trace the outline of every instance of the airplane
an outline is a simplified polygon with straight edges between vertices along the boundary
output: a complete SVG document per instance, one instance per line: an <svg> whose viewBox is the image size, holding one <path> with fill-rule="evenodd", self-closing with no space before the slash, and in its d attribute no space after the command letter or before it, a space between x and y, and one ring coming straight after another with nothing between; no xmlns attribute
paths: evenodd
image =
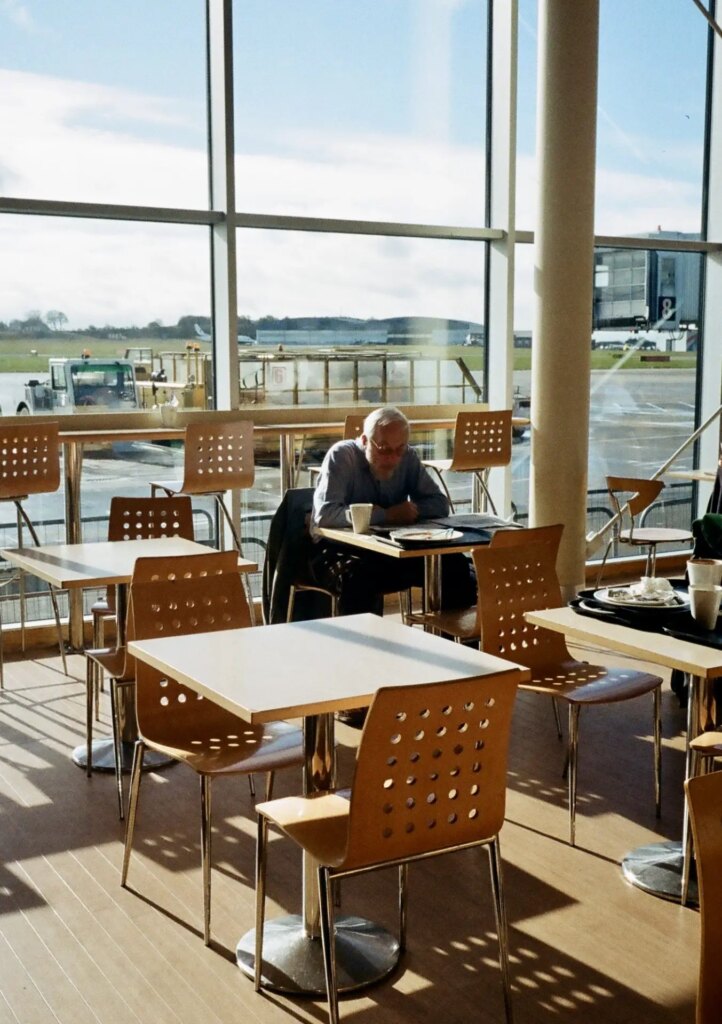
<svg viewBox="0 0 722 1024"><path fill-rule="evenodd" d="M196 335L200 341L212 341L212 336L210 333L203 331L199 324L195 322L194 326ZM250 336L239 334L237 337L238 343L247 346L257 344L257 339L251 338Z"/></svg>

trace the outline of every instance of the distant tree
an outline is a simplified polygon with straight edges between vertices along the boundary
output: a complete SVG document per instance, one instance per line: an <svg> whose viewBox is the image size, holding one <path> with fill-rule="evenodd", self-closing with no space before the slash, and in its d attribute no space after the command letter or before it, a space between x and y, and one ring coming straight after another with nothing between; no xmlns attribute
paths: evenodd
<svg viewBox="0 0 722 1024"><path fill-rule="evenodd" d="M49 325L53 330L62 330L65 324L67 324L68 320L66 316L62 311L56 310L51 310L46 313L45 319Z"/></svg>

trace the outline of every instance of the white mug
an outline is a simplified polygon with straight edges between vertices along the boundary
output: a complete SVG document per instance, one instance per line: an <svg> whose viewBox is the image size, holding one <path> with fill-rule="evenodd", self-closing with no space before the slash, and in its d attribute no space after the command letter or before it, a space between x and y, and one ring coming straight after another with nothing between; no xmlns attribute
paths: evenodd
<svg viewBox="0 0 722 1024"><path fill-rule="evenodd" d="M722 599L722 586L716 585L710 586L690 585L689 590L691 615L703 628L711 630L715 628L720 610L720 603Z"/></svg>
<svg viewBox="0 0 722 1024"><path fill-rule="evenodd" d="M354 503L349 506L353 530L357 533L369 533L373 504L369 503Z"/></svg>
<svg viewBox="0 0 722 1024"><path fill-rule="evenodd" d="M694 558L687 561L687 572L690 585L709 586L714 586L722 584L722 560L698 558Z"/></svg>

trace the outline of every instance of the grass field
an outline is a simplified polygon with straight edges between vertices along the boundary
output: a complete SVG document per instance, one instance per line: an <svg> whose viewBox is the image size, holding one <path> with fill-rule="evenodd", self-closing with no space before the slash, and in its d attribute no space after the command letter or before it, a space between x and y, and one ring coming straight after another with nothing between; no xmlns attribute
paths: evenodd
<svg viewBox="0 0 722 1024"><path fill-rule="evenodd" d="M80 336L66 336L41 339L30 339L22 337L0 337L0 372L23 372L40 377L48 373L48 357L78 357L86 348L93 357L110 358L124 358L127 347L150 347L154 353L185 350L186 341L178 339L168 341L155 338L137 339L128 342ZM696 364L696 353L670 353L669 362L642 361L642 353L591 351L591 369L604 370L617 366L621 369L643 369L654 370L695 368ZM471 371L483 369L484 352L481 348L459 346L430 350L425 353L429 358L462 359ZM531 349L516 349L514 364L514 370L528 370L531 366ZM199 342L195 339L188 339L188 343L198 344L202 352L210 352L210 342ZM384 347L383 352L397 352L401 357L410 350L399 347ZM305 351L293 348L286 351ZM259 347L257 351L261 353L265 348Z"/></svg>

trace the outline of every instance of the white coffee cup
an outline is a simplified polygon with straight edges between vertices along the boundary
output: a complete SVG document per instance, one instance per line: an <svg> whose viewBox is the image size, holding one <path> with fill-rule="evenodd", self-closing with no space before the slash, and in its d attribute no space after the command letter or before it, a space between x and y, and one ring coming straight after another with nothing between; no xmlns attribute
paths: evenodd
<svg viewBox="0 0 722 1024"><path fill-rule="evenodd" d="M691 615L702 627L710 630L715 628L720 610L720 603L722 599L722 586L718 585L709 586L695 585L690 585L689 590L691 610Z"/></svg>
<svg viewBox="0 0 722 1024"><path fill-rule="evenodd" d="M357 533L368 533L369 531L373 507L373 503L356 503L349 506L353 531Z"/></svg>
<svg viewBox="0 0 722 1024"><path fill-rule="evenodd" d="M708 559L695 559L687 560L687 572L690 585L708 587L722 585L722 560Z"/></svg>

